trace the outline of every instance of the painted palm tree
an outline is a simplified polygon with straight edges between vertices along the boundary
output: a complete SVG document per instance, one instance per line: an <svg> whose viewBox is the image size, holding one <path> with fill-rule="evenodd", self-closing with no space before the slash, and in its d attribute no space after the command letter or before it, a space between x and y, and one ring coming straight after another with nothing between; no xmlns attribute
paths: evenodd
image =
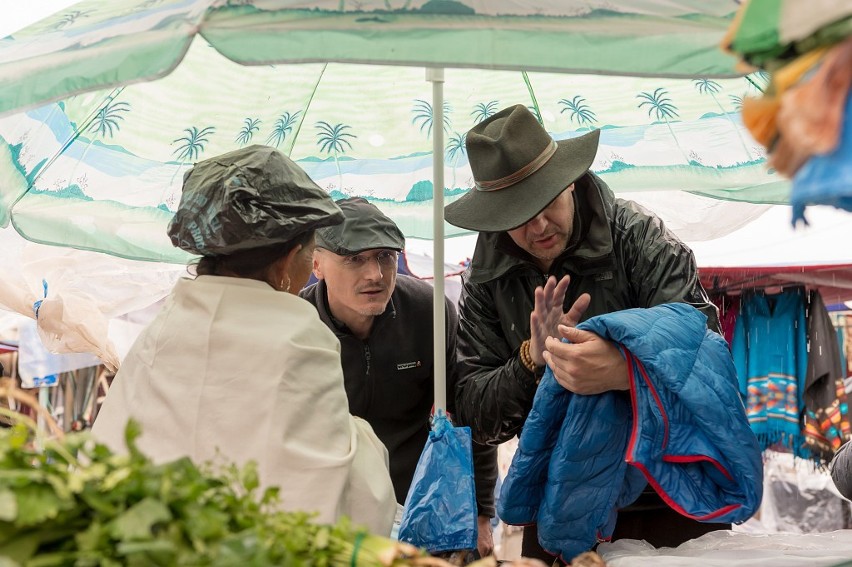
<svg viewBox="0 0 852 567"><path fill-rule="evenodd" d="M416 99L412 112L414 116L412 119L412 124L417 125L419 122L421 134L426 128L426 133L427 139L431 137L433 122L433 109L430 103L421 99ZM450 128L450 120L449 116L451 109L450 103L444 100L443 107L443 128L444 132L448 132Z"/></svg>
<svg viewBox="0 0 852 567"><path fill-rule="evenodd" d="M737 112L741 112L743 103L743 97L735 95L728 95L732 105Z"/></svg>
<svg viewBox="0 0 852 567"><path fill-rule="evenodd" d="M324 121L320 121L315 124L317 131L317 144L321 151L334 156L340 183L339 190L343 191L342 176L338 158L340 154L345 154L347 145L352 150L352 146L348 138L358 138L354 134L345 131L352 128L350 126L342 123L332 125Z"/></svg>
<svg viewBox="0 0 852 567"><path fill-rule="evenodd" d="M146 1L137 6L133 11L143 11L161 4L165 1L163 0L146 0Z"/></svg>
<svg viewBox="0 0 852 567"><path fill-rule="evenodd" d="M253 137L260 129L261 120L259 119L245 118L243 126L235 139L236 142L240 144L241 147L249 143Z"/></svg>
<svg viewBox="0 0 852 567"><path fill-rule="evenodd" d="M103 106L98 112L91 124L89 131L99 136L112 138L120 129L120 123L125 118L122 114L131 110L130 103L121 101L117 102L113 100Z"/></svg>
<svg viewBox="0 0 852 567"><path fill-rule="evenodd" d="M84 11L82 10L73 10L63 14L61 18L53 27L56 30L60 30L72 25L79 19L87 17L94 11L90 10Z"/></svg>
<svg viewBox="0 0 852 567"><path fill-rule="evenodd" d="M715 95L722 90L721 84L705 78L693 80L695 86L700 94L708 94L711 96L721 112L729 121L741 144L749 161L753 161L753 158L741 135L740 131L728 112L726 112Z"/></svg>
<svg viewBox="0 0 852 567"><path fill-rule="evenodd" d="M638 106L639 110L648 105L648 116L656 115L656 121L664 121L679 150L687 163L690 161L680 145L669 123L669 118L675 118L679 116L677 108L668 97L668 92L663 88L657 88L653 93L643 92L635 97L643 101Z"/></svg>
<svg viewBox="0 0 852 567"><path fill-rule="evenodd" d="M485 120L497 112L499 105L499 101L493 100L486 103L480 103L476 104L473 110L470 114L474 119L474 124L477 124Z"/></svg>
<svg viewBox="0 0 852 567"><path fill-rule="evenodd" d="M122 113L130 112L131 108L130 102L116 101L114 95L97 113L92 120L88 130L92 135L86 146L80 159L81 163L86 157L95 140L99 137L104 138L108 135L111 140L120 129L121 123L125 118ZM120 89L116 94L120 94Z"/></svg>
<svg viewBox="0 0 852 567"><path fill-rule="evenodd" d="M590 128L597 120L596 115L588 105L586 99L578 95L570 99L560 99L559 104L563 107L560 111L560 113L570 112L569 118L572 123L576 120L577 124L581 127L588 125Z"/></svg>
<svg viewBox="0 0 852 567"><path fill-rule="evenodd" d="M449 138L446 149L447 161L453 161L453 176L451 184L451 189L455 189L456 177L456 167L461 156L466 155L466 134L461 134L457 132Z"/></svg>
<svg viewBox="0 0 852 567"><path fill-rule="evenodd" d="M280 144L284 141L291 132L301 113L301 111L297 111L292 114L286 111L276 120L271 132L266 141L278 148Z"/></svg>
<svg viewBox="0 0 852 567"><path fill-rule="evenodd" d="M209 136L215 133L215 127L209 126L199 130L197 127L193 126L184 130L185 135L172 141L172 143L179 143L179 145L172 153L176 158L179 163L178 172L181 166L187 163L196 161L204 151L206 145L209 141Z"/></svg>

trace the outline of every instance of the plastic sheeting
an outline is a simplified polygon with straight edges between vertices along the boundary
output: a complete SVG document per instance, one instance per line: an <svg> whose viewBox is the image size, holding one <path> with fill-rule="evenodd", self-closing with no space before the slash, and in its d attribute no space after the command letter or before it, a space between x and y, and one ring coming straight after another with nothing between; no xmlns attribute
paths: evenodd
<svg viewBox="0 0 852 567"><path fill-rule="evenodd" d="M812 462L800 459L794 459L790 453L765 452L764 477L764 496L760 512L761 528L769 532L810 533L829 532L846 528L850 512L849 503L844 499L836 488L827 470L816 468Z"/></svg>
<svg viewBox="0 0 852 567"><path fill-rule="evenodd" d="M0 307L36 320L38 333L46 350L53 353L92 353L110 368L115 369L119 363L119 356L108 335L109 319L147 307L167 294L180 274L185 272L185 267L129 261L101 254L29 243L12 231L0 231L0 263L15 268L6 270L0 282ZM35 366L31 373L38 377L43 370Z"/></svg>
<svg viewBox="0 0 852 567"><path fill-rule="evenodd" d="M609 567L678 567L698 565L702 567L826 567L843 563L852 559L852 530L842 530L828 533L812 534L792 534L788 533L758 534L737 533L732 531L717 531L689 541L675 548L656 548L643 541L626 539L600 545L597 550Z"/></svg>

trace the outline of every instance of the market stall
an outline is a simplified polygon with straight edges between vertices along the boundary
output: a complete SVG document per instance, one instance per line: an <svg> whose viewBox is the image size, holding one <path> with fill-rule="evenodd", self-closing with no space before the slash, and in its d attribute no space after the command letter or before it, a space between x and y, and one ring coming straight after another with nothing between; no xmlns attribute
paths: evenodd
<svg viewBox="0 0 852 567"><path fill-rule="evenodd" d="M743 80L715 46L733 16L729 2L688 3L650 2L619 8L560 2L418 2L317 3L128 0L103 6L87 1L0 42L1 113L0 221L32 241L150 262L184 263L189 257L167 244L164 228L175 207L182 174L197 159L260 140L281 148L298 160L333 195L364 194L389 213L408 235L434 239L435 274L444 271L441 200L456 198L471 187L461 133L507 101L526 101L557 138L573 137L598 126L606 132L594 168L623 196L667 190L681 200L672 220L709 238L734 231L760 215L757 209L732 207L740 201L767 204L787 202L787 182L765 168L765 150L754 143L736 116L744 95L766 89L766 78L758 74ZM54 299L61 283L29 275L28 294L2 303L38 319L40 328L58 320L32 312L33 303ZM633 547L618 564L631 564L646 552ZM695 219L691 202L720 222ZM428 75L435 91L423 78L423 66L448 70ZM849 544L840 537L839 554ZM98 344L109 348L101 331Z"/></svg>

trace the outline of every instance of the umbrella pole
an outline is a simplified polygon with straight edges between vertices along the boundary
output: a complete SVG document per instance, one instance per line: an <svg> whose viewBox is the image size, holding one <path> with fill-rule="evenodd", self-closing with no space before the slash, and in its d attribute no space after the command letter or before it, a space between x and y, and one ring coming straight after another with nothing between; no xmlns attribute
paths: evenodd
<svg viewBox="0 0 852 567"><path fill-rule="evenodd" d="M432 83L433 167L433 261L434 265L433 314L434 374L434 410L436 414L447 407L446 390L446 324L444 290L444 220L443 216L444 200L444 137L443 94L444 68L426 68L426 80Z"/></svg>

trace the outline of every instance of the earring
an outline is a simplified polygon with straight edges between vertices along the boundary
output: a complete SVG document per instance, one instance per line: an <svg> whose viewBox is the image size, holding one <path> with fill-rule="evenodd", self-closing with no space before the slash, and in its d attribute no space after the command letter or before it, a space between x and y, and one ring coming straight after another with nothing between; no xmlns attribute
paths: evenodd
<svg viewBox="0 0 852 567"><path fill-rule="evenodd" d="M285 291L288 292L290 292L291 281L289 275L287 277L286 287Z"/></svg>
<svg viewBox="0 0 852 567"><path fill-rule="evenodd" d="M278 287L279 291L282 291L289 292L290 290L291 281L289 275L287 275L286 280L282 279Z"/></svg>

